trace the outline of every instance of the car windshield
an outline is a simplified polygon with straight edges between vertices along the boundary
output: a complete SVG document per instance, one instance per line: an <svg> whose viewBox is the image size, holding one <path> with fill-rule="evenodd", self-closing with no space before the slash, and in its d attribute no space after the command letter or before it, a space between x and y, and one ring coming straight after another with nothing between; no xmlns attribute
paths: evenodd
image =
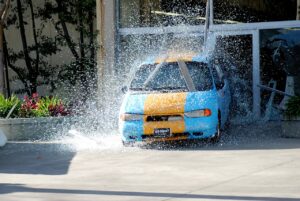
<svg viewBox="0 0 300 201"><path fill-rule="evenodd" d="M170 63L166 63L161 65L160 64L152 65L144 65L139 68L136 73L134 78L131 83L130 90L137 91L173 91L175 90L188 91L188 89L184 77L181 72L180 68L177 62ZM195 62L187 62L186 64L190 75L194 83L196 90L202 91L204 90L208 90L212 88L212 81L209 69L208 70L207 64L203 63Z"/></svg>
<svg viewBox="0 0 300 201"><path fill-rule="evenodd" d="M209 69L207 64L206 63L196 62L186 62L187 67L190 75L192 79L194 84L197 91L204 91L211 90L213 87L212 77Z"/></svg>

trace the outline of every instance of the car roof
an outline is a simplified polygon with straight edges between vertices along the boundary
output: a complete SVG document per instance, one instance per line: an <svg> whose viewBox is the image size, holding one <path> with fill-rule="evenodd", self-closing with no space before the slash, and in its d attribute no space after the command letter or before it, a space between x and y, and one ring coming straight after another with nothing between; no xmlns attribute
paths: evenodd
<svg viewBox="0 0 300 201"><path fill-rule="evenodd" d="M210 58L208 54L202 53L186 52L182 53L178 52L173 52L171 53L165 53L161 55L157 56L153 56L146 59L142 64L142 65L157 64L165 62L171 63L172 62L180 61L189 62L199 62L208 63L209 59Z"/></svg>

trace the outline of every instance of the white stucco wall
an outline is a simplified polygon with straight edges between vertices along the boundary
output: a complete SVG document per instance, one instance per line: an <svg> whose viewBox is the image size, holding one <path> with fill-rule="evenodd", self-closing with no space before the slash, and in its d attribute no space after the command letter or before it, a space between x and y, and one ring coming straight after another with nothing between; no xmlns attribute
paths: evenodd
<svg viewBox="0 0 300 201"><path fill-rule="evenodd" d="M23 49L20 31L16 25L11 25L5 31L5 35L9 49L11 49L15 52L21 51ZM61 51L57 52L57 54L50 56L48 56L45 60L52 66L67 64L74 58L71 52L68 47L60 47ZM28 46L33 45L34 43L32 24L31 20L30 11L28 7L27 12L23 13L24 20L27 24L25 27ZM53 23L49 22L45 24L44 31L43 29L43 34L52 38L56 37L56 30ZM12 92L21 88L23 88L22 82L18 80L10 82L10 87ZM69 30L73 40L75 41L79 41L79 34L75 31L75 27L68 25ZM50 91L48 86L42 86L38 88L39 94L43 96L45 95L49 95ZM34 6L43 6L44 1L37 0L33 0ZM13 80L16 78L16 74L9 68L9 76L11 80ZM26 68L25 61L21 61L16 64L20 67ZM36 19L36 24L37 28L41 27L41 23L45 23L40 20L41 19ZM16 6L16 1L12 1L12 8ZM33 51L31 55L33 59L36 57ZM42 78L38 81L42 82ZM11 9L10 14L13 14ZM21 97L24 95L20 95Z"/></svg>

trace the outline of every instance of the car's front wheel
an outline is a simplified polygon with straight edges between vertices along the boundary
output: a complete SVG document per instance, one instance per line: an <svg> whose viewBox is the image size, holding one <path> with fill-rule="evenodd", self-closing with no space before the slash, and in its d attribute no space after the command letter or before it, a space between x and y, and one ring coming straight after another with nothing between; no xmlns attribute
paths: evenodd
<svg viewBox="0 0 300 201"><path fill-rule="evenodd" d="M222 132L221 129L221 119L219 116L219 119L215 135L211 138L211 142L214 144L219 142L221 137Z"/></svg>
<svg viewBox="0 0 300 201"><path fill-rule="evenodd" d="M123 146L126 147L134 147L135 142L134 144L134 142L130 142L122 141Z"/></svg>

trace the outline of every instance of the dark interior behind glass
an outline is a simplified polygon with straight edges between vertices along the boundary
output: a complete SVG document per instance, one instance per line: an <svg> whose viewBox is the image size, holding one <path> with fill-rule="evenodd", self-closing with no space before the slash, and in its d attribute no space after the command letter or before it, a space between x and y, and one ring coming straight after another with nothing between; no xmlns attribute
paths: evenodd
<svg viewBox="0 0 300 201"><path fill-rule="evenodd" d="M159 67L158 71L155 74L151 75L154 71L156 65L142 65L137 71L134 78L131 83L130 89L134 91L136 90L145 91L156 91L165 90L169 91L176 90L181 90L188 91L187 86L184 77L181 72L180 68L177 62L173 62L171 63L166 63ZM210 71L207 64L198 62L186 62L187 67L190 75L194 83L195 87L197 91L206 91L212 89L213 87L212 79ZM146 83L147 79L151 76L154 76L150 80Z"/></svg>

